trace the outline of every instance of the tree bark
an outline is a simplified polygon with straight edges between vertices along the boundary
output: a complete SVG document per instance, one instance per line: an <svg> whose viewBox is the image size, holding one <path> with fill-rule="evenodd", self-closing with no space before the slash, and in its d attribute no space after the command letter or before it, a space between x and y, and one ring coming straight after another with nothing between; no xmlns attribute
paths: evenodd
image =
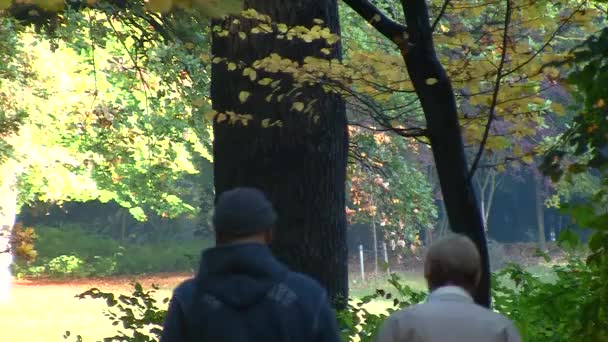
<svg viewBox="0 0 608 342"><path fill-rule="evenodd" d="M344 104L339 95L325 93L317 84L299 90L306 99L317 99L319 120L315 122L306 114L292 111L292 102L288 100L267 102L268 89L243 77L241 70L229 71L225 64L215 64L212 68L211 94L214 110L221 113L230 111L252 115L253 119L246 126L216 120L214 124L214 170L216 195L237 186L254 186L265 192L277 209L279 218L273 249L275 255L292 269L312 276L324 286L334 301L348 297L345 191L347 147L347 124ZM324 42L306 43L300 40L281 40L270 34L250 34L243 26L236 29L248 33L244 40L237 33L223 37L213 36L212 55L248 65L273 53L301 63L307 55L330 59L341 58L341 47L336 45L331 55L323 55L319 49L326 47ZM270 16L273 21L293 26L301 25L309 27L314 26L314 19L322 19L332 32L339 34L338 8L336 0L245 0L245 7ZM258 72L258 78L267 77L281 80L282 89L291 88L292 80L286 75L263 75ZM283 126L262 127L261 120L266 119L281 120ZM240 103L239 95L242 90L252 94L246 103ZM228 29L233 24L233 18L214 23ZM241 19L241 25L247 25L247 21Z"/></svg>

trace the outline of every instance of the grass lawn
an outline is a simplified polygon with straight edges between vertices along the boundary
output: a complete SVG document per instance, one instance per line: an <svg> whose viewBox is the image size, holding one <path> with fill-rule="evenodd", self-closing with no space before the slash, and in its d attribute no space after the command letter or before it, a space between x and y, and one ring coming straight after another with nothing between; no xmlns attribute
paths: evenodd
<svg viewBox="0 0 608 342"><path fill-rule="evenodd" d="M112 280L104 279L93 279L65 282L19 282L13 286L11 300L6 303L0 303L0 342L43 342L66 341L63 337L66 330L70 330L73 336L80 334L86 342L98 341L104 337L113 336L118 331L103 314L106 305L104 301L91 299L79 300L74 296L93 287L99 288L103 291L118 293L131 293L130 278L117 278ZM188 275L168 275L164 276L147 277L140 281L145 288L150 288L151 284L160 284L160 290L156 293L159 301L170 296L173 288ZM368 279L365 284L351 281L352 295L356 297L372 293L377 288L387 288L386 278L379 277L375 279ZM380 312L386 309L389 304L386 300L370 303L365 307L371 312ZM403 275L404 280L412 286L422 286L421 278L417 275ZM68 341L76 341L73 337Z"/></svg>
<svg viewBox="0 0 608 342"><path fill-rule="evenodd" d="M106 306L103 300L86 299L82 300L75 298L76 295L85 291L92 287L98 287L103 291L127 293L131 292L130 280L125 278L111 281L112 282L91 280L66 283L45 283L41 284L25 283L18 283L13 287L11 300L6 303L0 303L0 341L7 342L43 342L66 341L63 336L66 330L70 330L73 335L80 334L85 342L98 341L104 337L113 336L117 330L102 313ZM172 288L185 278L184 276L172 276L164 278L147 279L143 282L143 286L148 286L152 283L160 284L161 288L158 292L158 299L161 300L171 295ZM68 341L76 341L73 337Z"/></svg>

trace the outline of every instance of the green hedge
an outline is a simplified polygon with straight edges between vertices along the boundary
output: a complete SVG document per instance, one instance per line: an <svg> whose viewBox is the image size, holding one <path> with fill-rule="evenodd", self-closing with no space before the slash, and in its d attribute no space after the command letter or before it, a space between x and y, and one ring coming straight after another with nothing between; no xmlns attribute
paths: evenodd
<svg viewBox="0 0 608 342"><path fill-rule="evenodd" d="M14 274L18 277L42 277L61 278L141 274L150 273L191 271L198 263L201 250L211 244L209 240L197 239L182 241L168 240L162 243L147 244L121 243L108 237L92 233L76 225L67 225L60 227L37 226L35 230L38 237L35 246L38 255L35 261L28 264L23 260L17 260L14 266Z"/></svg>

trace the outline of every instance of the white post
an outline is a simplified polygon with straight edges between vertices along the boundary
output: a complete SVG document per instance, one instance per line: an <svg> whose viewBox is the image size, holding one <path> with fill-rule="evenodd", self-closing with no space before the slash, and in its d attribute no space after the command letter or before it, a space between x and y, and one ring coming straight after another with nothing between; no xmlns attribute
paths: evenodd
<svg viewBox="0 0 608 342"><path fill-rule="evenodd" d="M362 281L365 281L365 275L364 260L363 245L359 245L360 262L360 266L361 274Z"/></svg>
<svg viewBox="0 0 608 342"><path fill-rule="evenodd" d="M386 241L384 241L383 244L383 250L385 265L386 263L387 272L390 276L390 266L388 258L387 245Z"/></svg>
<svg viewBox="0 0 608 342"><path fill-rule="evenodd" d="M373 240L373 245L374 245L373 249L374 255L374 270L375 276L378 276L378 270L379 266L378 259L378 247L377 234L377 230L375 220L375 215L372 219Z"/></svg>

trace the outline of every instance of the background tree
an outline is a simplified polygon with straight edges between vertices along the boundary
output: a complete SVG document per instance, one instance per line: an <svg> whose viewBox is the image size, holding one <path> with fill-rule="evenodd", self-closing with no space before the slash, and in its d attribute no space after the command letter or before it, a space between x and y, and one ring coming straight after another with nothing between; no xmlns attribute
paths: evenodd
<svg viewBox="0 0 608 342"><path fill-rule="evenodd" d="M588 24L594 15L588 13L586 4L573 4L573 10L569 9L559 14L562 19L556 24L553 18L563 4L556 5L547 11L545 2L531 4L508 1L502 6L487 2L443 1L435 7L439 13L431 23L426 1L401 1L401 11L382 11L381 6L368 1L344 1L391 42L401 54L409 76L406 82L400 82L393 72L383 75L393 83L374 82L381 85L371 87L376 98L380 92L415 92L419 100L403 104L401 109L408 108L418 114L415 108L421 108L426 120L426 129L417 124L417 116L399 117L377 114L380 123L405 136L425 136L430 142L434 155L443 196L452 230L470 235L483 253L484 265L488 266L483 223L476 202L471 181L487 145L503 146L505 138L492 133L493 123L497 121L511 122L513 134L524 134L532 127L517 114L534 118L543 113L550 103L538 96L542 76L540 63L532 63L539 55L550 50L550 45L556 35L564 33L571 23ZM470 173L458 122L463 125L467 134L478 137L479 147L471 163ZM485 274L476 300L480 303L489 304L489 273ZM531 36L532 32L544 42L534 49L527 43L520 47L515 45L516 37ZM532 22L544 24L540 29L531 27ZM474 18L465 16L474 7ZM545 60L555 59L555 54L549 54ZM457 115L459 110L465 110L464 116ZM450 77L456 86L454 93ZM475 65L475 71L466 68ZM548 71L551 78L555 71ZM537 101L539 105L529 105ZM441 63L447 66L445 71Z"/></svg>
<svg viewBox="0 0 608 342"><path fill-rule="evenodd" d="M137 45L133 40L125 40L119 31L124 28L119 23L110 21L101 13L65 12L72 26L61 26L56 29L56 35L69 37L68 43L46 40L30 28L21 26L12 19L2 18L3 28L11 28L9 46L1 46L0 51L10 51L10 46L23 48L12 58L21 58L12 64L16 74L26 78L2 79L0 86L3 95L2 124L12 130L3 137L4 161L0 167L2 174L2 258L10 252L9 239L16 215L23 204L34 201L51 202L99 200L105 202L112 200L124 207L136 218L142 220L152 211L168 218L187 212L194 212L195 208L182 197L186 192L182 180L185 175L196 173L193 161L204 156L209 157L203 138L209 137L208 126L187 124L192 114L191 97L178 98L173 88L184 81L179 77L169 76L155 71L169 51L180 52L160 43L148 50L147 72L138 69L131 52ZM13 129L9 126L15 117L20 124ZM119 32L112 38L105 35L106 31Z"/></svg>
<svg viewBox="0 0 608 342"><path fill-rule="evenodd" d="M348 169L349 203L347 210L351 223L371 224L375 265L375 271L378 272L378 234L392 246L400 245L414 249L420 246L422 232L428 233L435 222L437 211L432 197L431 188L424 174L420 172L415 164L415 158L407 156L416 154L417 145L416 141L407 141L388 132L370 131L352 124L349 129L350 133L351 157Z"/></svg>

